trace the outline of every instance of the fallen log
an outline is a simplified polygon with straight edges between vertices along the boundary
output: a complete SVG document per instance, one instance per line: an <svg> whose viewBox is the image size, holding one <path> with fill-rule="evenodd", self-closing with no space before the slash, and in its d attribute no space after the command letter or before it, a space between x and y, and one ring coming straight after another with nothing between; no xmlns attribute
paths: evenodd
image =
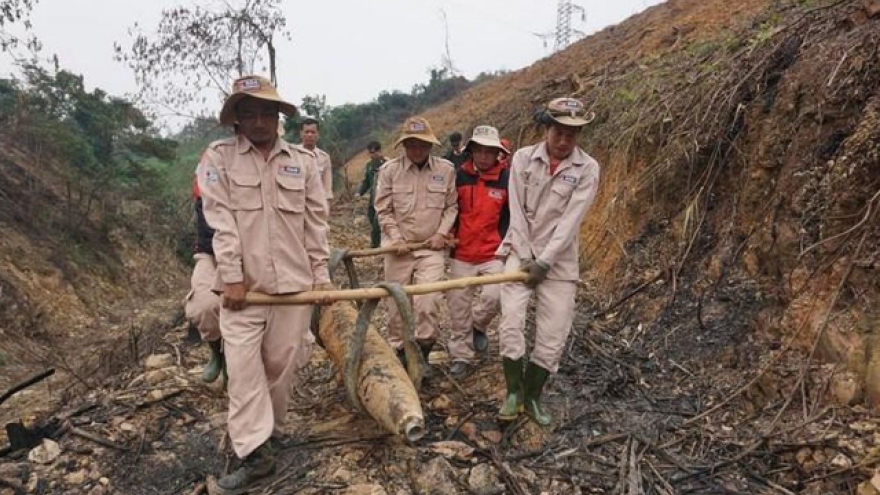
<svg viewBox="0 0 880 495"><path fill-rule="evenodd" d="M339 301L359 301L367 299L377 299L389 296L389 292L383 288L368 288L322 291L306 291L294 294L272 295L253 292L249 292L246 297L247 303L257 305L306 304L327 304ZM422 295L438 292L442 292L476 286L525 281L527 274L523 272L509 272L500 274L470 277L466 277L438 282L402 286L408 296Z"/></svg>

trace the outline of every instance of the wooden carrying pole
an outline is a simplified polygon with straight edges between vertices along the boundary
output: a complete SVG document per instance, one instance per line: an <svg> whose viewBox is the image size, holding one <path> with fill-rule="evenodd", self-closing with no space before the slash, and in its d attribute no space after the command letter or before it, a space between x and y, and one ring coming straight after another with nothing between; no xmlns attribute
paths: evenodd
<svg viewBox="0 0 880 495"><path fill-rule="evenodd" d="M400 247L396 246L383 246L383 247L355 250L351 250L345 251L345 257L350 258L360 258L380 255L397 253ZM421 242L417 243L409 243L404 246L408 252L424 249L427 249L427 242ZM455 239L447 242L447 245L444 249L452 248L456 246L459 240Z"/></svg>
<svg viewBox="0 0 880 495"><path fill-rule="evenodd" d="M286 305L327 304L338 301L356 301L389 297L388 291L382 288L362 288L360 289L332 290L328 291L306 291L294 294L280 295L270 295L259 293L249 292L246 297L247 304L257 305ZM438 292L442 292L476 286L515 282L524 282L527 276L525 272L516 271L492 275L459 278L445 281L402 286L404 290L409 296L422 295Z"/></svg>

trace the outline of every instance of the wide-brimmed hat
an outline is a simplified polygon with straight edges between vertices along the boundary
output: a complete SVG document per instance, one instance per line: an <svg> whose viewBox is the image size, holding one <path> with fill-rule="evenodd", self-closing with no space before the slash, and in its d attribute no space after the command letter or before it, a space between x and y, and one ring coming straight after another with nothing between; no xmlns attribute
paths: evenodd
<svg viewBox="0 0 880 495"><path fill-rule="evenodd" d="M432 144L432 145L441 146L441 144L434 134L429 123L426 119L419 117L413 117L406 120L403 126L401 134L393 146L396 147L408 139L415 139Z"/></svg>
<svg viewBox="0 0 880 495"><path fill-rule="evenodd" d="M547 104L546 111L550 119L563 125L575 127L580 127L591 123L595 118L595 113L587 111L583 103L575 98L564 97L553 99Z"/></svg>
<svg viewBox="0 0 880 495"><path fill-rule="evenodd" d="M236 122L235 111L235 107L238 102L247 97L251 97L279 103L280 108L280 112L294 118L297 114L296 106L286 101L280 97L274 85L267 79L261 76L254 75L250 75L236 79L233 84L232 93L226 98L220 114L220 125L231 126Z"/></svg>
<svg viewBox="0 0 880 495"><path fill-rule="evenodd" d="M501 141L499 131L494 127L485 125L481 125L474 128L471 137L467 142L464 149L470 149L470 145L473 143L479 144L488 147L492 147L509 154L510 153L509 148L505 146Z"/></svg>

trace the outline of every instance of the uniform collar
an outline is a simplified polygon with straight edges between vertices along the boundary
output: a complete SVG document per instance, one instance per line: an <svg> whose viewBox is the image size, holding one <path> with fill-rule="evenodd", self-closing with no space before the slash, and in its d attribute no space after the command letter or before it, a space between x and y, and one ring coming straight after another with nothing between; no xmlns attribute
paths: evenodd
<svg viewBox="0 0 880 495"><path fill-rule="evenodd" d="M587 154L577 145L571 154L571 155L561 161L557 171L562 170L571 166L581 166L587 164ZM549 166L550 162L550 158L547 149L546 141L545 141L538 145L532 156L542 161L545 165Z"/></svg>
<svg viewBox="0 0 880 495"><path fill-rule="evenodd" d="M499 161L493 168L486 172L480 173L477 171L472 159L470 159L462 165L462 169L468 174L474 176L478 176L483 179L489 181L499 180L503 167Z"/></svg>
<svg viewBox="0 0 880 495"><path fill-rule="evenodd" d="M245 154L253 150L257 151L257 150L253 143L242 134L238 134L236 138L237 140L237 152L240 154ZM270 158L282 152L291 155L290 144L288 143L280 137L278 137L275 142L275 146L269 155Z"/></svg>
<svg viewBox="0 0 880 495"><path fill-rule="evenodd" d="M426 165L426 169L433 171L436 169L436 160L434 156L429 156ZM406 155L402 156L404 167L405 169L418 168Z"/></svg>

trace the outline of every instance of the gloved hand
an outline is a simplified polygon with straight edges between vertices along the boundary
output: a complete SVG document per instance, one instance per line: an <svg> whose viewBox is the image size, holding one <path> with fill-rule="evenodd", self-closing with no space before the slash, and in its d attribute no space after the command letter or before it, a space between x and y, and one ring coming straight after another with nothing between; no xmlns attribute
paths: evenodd
<svg viewBox="0 0 880 495"><path fill-rule="evenodd" d="M545 280L550 267L550 266L540 261L528 259L522 262L520 269L528 274L528 276L524 283L528 288L534 288L539 284Z"/></svg>

